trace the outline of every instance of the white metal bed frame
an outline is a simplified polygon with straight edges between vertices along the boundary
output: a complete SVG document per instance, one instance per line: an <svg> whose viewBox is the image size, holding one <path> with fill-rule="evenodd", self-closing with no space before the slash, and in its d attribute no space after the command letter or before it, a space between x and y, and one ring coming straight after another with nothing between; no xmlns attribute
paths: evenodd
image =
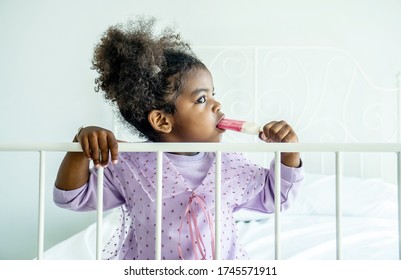
<svg viewBox="0 0 401 280"><path fill-rule="evenodd" d="M397 159L398 215L398 245L399 257L401 261L401 143L300 143L294 144L272 143L259 143L251 145L243 143L119 143L119 152L157 152L156 219L156 252L155 259L160 261L161 257L162 187L162 152L186 152L190 151L203 152L215 152L215 169L216 179L215 194L215 211L216 259L221 259L220 238L221 180L221 152L253 152L274 153L275 162L280 162L280 156L282 152L327 152L335 154L336 199L336 259L340 261L342 254L342 245L341 238L342 234L341 219L342 215L341 200L341 181L343 169L342 154L349 152L366 152L397 153ZM39 205L37 253L37 259L42 261L44 253L44 245L45 183L46 152L82 152L79 143L40 143L16 144L0 143L0 151L16 151L39 152ZM101 235L102 231L103 209L103 167L98 168L97 200L96 259L101 260L102 244ZM275 180L275 259L279 261L281 257L280 242L280 191L281 187L280 180ZM280 168L275 168L275 178L281 178Z"/></svg>
<svg viewBox="0 0 401 280"><path fill-rule="evenodd" d="M119 143L119 152L157 152L156 224L156 252L155 259L161 259L161 203L162 195L161 191L162 181L162 152L176 152L203 151L216 153L216 197L215 201L216 213L215 217L216 245L216 259L221 259L220 244L220 226L219 219L221 192L220 194L221 180L221 152L253 152L274 153L275 160L279 162L281 152L327 152L335 155L336 197L336 257L339 261L342 255L341 228L342 205L341 200L341 179L343 175L343 154L350 152L366 152L397 153L397 164L396 168L398 192L398 245L399 257L401 261L401 127L401 74L397 75L397 88L384 88L375 86L366 76L358 62L349 54L339 49L330 47L312 46L275 46L271 47L249 46L198 46L194 49L200 50L217 49L220 55L225 50L252 49L255 62L261 59L259 51L268 49L269 53L279 50L328 50L338 52L352 61L365 80L371 87L383 92L396 92L397 96L396 105L396 117L398 126L396 130L396 143L299 143L295 144L261 143L220 143L181 143L177 144L169 143ZM79 143L26 143L22 144L8 143L0 143L0 151L16 151L39 152L39 205L37 255L38 260L43 259L44 249L45 180L46 152L78 152L82 151ZM103 205L99 202L103 201L103 168L99 168L97 222L96 259L101 259L101 239L103 214ZM275 180L275 259L281 259L280 240L280 180ZM275 178L280 178L280 168L275 168ZM257 68L254 64L255 78L254 84L257 85ZM329 64L337 58L333 57L327 64ZM254 88L255 95L258 89ZM212 64L216 61L213 59Z"/></svg>

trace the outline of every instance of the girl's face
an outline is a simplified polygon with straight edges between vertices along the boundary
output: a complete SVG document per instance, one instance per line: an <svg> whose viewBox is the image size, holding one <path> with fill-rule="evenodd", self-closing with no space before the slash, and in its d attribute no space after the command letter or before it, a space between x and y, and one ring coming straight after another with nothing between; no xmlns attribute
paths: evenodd
<svg viewBox="0 0 401 280"><path fill-rule="evenodd" d="M202 69L194 68L185 75L185 82L183 85L181 94L177 98L175 103L176 111L171 117L172 123L172 129L168 136L167 141L176 142L220 142L224 130L217 128L217 125L224 115L220 110L221 105L214 97L214 89L212 76L207 69Z"/></svg>

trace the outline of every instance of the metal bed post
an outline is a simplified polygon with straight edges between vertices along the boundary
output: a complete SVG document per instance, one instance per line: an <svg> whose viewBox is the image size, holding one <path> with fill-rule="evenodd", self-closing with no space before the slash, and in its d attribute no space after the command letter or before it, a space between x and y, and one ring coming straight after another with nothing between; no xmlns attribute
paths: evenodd
<svg viewBox="0 0 401 280"><path fill-rule="evenodd" d="M397 176L398 196L397 200L398 204L398 243L399 249L398 247L399 255L399 260L401 260L401 151L397 151ZM401 142L401 72L399 72L397 78L397 124L398 122L397 131L397 143L400 144Z"/></svg>
<svg viewBox="0 0 401 280"><path fill-rule="evenodd" d="M401 152L400 150L397 154L397 176L398 194L398 257L401 261Z"/></svg>
<svg viewBox="0 0 401 280"><path fill-rule="evenodd" d="M275 155L275 188L274 192L275 210L275 260L280 260L281 256L280 231L280 221L281 199L281 164L280 166L281 158L281 152L276 150Z"/></svg>
<svg viewBox="0 0 401 280"><path fill-rule="evenodd" d="M163 157L163 152L159 151L157 151L157 155L156 178L156 221L155 219L156 224L156 228L155 251L155 259L157 260L161 260L161 248L162 216L162 181L163 175L162 177Z"/></svg>
<svg viewBox="0 0 401 280"><path fill-rule="evenodd" d="M337 260L341 260L342 254L342 231L341 218L342 214L341 199L341 191L342 169L342 154L338 151L335 153L336 157L335 161L336 167L336 258Z"/></svg>
<svg viewBox="0 0 401 280"><path fill-rule="evenodd" d="M44 249L44 226L45 204L45 153L42 149L41 151L39 151L40 155L39 164L39 191L38 214L38 238L37 257L38 261L43 259Z"/></svg>
<svg viewBox="0 0 401 280"><path fill-rule="evenodd" d="M221 218L221 151L216 151L215 154L215 260L220 260L221 258L221 224L220 226Z"/></svg>
<svg viewBox="0 0 401 280"><path fill-rule="evenodd" d="M96 242L96 259L101 261L102 257L102 238L103 210L103 193L104 171L104 167L100 166L97 171L97 221Z"/></svg>

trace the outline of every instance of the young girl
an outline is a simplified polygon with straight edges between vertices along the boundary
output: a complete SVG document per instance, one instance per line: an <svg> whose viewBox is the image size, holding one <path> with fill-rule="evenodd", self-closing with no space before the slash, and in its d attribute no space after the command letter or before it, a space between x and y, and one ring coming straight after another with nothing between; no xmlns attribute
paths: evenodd
<svg viewBox="0 0 401 280"><path fill-rule="evenodd" d="M92 67L100 74L95 84L105 93L105 98L116 104L125 122L135 128L139 135L152 142L219 142L225 131L216 126L224 117L220 104L215 98L212 76L208 69L191 51L189 46L170 30L166 30L159 36L153 36L154 19L147 20L143 19L126 26L113 26L108 29L95 49ZM55 182L54 201L58 206L77 211L96 210L96 194L97 166L104 165L104 210L122 207L121 227L104 251L104 259L155 259L155 177L156 153L118 153L118 142L112 132L98 127L84 127L78 132L73 141L81 144L84 153L68 152L62 162ZM163 153L162 259L214 259L214 153ZM247 259L247 254L239 243L233 213L241 208L268 213L274 213L274 162L268 169L255 165L238 153L222 153L222 173L221 254L223 259ZM295 196L303 180L301 164L299 153L282 153L281 162L281 209L286 209ZM297 142L297 135L285 121L273 121L264 126L258 138L267 142ZM91 159L95 168L88 167Z"/></svg>

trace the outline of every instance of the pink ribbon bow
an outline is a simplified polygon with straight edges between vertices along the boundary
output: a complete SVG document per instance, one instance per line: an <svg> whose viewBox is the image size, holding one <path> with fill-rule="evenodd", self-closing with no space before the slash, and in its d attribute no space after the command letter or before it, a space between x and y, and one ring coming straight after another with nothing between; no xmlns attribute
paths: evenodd
<svg viewBox="0 0 401 280"><path fill-rule="evenodd" d="M200 231L197 223L198 211L199 207L202 209L210 230L211 241L212 255L214 260L215 254L215 238L213 222L210 210L208 210L206 201L200 196L193 192L189 198L185 213L178 230L179 232L179 240L178 249L180 258L184 260L182 252L181 243L181 235L183 223L186 217L187 224L188 222L190 236L196 260L200 259L205 260L206 258L206 248L202 238L202 235ZM200 253L201 258L198 257Z"/></svg>

